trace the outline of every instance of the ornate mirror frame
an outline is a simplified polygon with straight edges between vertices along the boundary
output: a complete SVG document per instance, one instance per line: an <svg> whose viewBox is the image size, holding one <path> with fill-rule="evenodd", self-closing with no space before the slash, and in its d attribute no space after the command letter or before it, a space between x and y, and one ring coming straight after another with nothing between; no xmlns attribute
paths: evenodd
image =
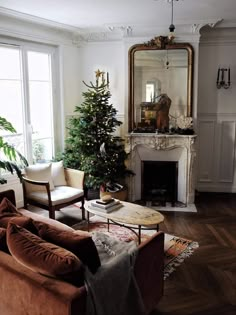
<svg viewBox="0 0 236 315"><path fill-rule="evenodd" d="M135 63L134 65L135 57L135 53L139 51L156 50L186 50L188 58L187 81L187 107L186 112L188 117L192 117L192 113L193 79L193 60L194 56L193 47L188 43L173 43L168 37L160 36L153 39L146 43L133 45L129 50L128 60L129 64L129 95L128 118L128 132L132 132L135 128L135 117L134 98L135 94L134 79L134 73Z"/></svg>

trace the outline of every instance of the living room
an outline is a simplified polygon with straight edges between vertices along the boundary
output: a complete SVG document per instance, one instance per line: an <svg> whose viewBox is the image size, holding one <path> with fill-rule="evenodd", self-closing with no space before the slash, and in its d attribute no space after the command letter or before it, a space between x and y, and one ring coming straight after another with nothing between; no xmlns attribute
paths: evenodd
<svg viewBox="0 0 236 315"><path fill-rule="evenodd" d="M9 47L17 46L53 53L54 77L53 87L54 95L54 144L55 152L63 151L67 134L68 121L74 114L75 106L83 101L81 93L87 89L83 82L95 81L95 71L99 69L109 73L111 100L118 112L117 116L123 123L117 134L123 137L127 137L129 126L129 50L131 46L149 41L157 36L168 36L171 22L171 3L163 0L153 1L122 1L117 8L115 3L104 2L104 8L100 3L97 7L89 0L84 5L81 0L79 9L74 2L69 5L66 1L32 3L12 1L0 1L0 41ZM235 5L234 1L197 1L175 1L173 18L175 42L192 44L194 55L193 72L192 105L193 126L196 137L196 156L194 170L195 204L198 213L165 213L166 219L163 227L168 232L195 239L195 233L203 233L197 240L200 244L199 251L208 246L203 236L209 237L208 241L212 240L211 247L214 240L206 231L209 227L208 222L214 225L212 221L216 222L215 230L211 232L221 245L225 243L232 249L230 261L235 255L235 236L221 238L219 231L228 229L233 231L235 216L234 210L236 186L235 167L235 125L236 121L235 98L235 64L236 28ZM196 284L197 272L193 276L194 280L188 278L191 271L186 269L174 275L174 280L166 284L165 299L179 299L181 313L174 312L177 301L171 303L171 307L164 309L168 303L164 301L159 314L222 314L230 314L235 311L234 292L228 293L227 297L220 302L213 301L213 296L220 281L224 282L223 289L228 283L224 278L232 278L232 287L235 291L235 270L228 261L228 270L220 270L220 264L225 262L218 259L219 265L211 265L208 271L209 286L204 279L204 294L197 295L197 291L201 291L200 283ZM0 186L1 191L11 188L15 190L18 207L23 205L22 189L17 178L9 175L7 184ZM230 86L216 88L218 68L231 70ZM198 304L194 307L194 295L199 301L204 297L207 305L207 288L216 285L209 298L211 306L205 309ZM183 275L185 285L192 284L186 303L183 299L187 289L175 284L182 279ZM197 270L198 259L193 257L191 266ZM213 267L220 271L220 276L213 276ZM7 112L7 106L2 104L1 114ZM177 293L175 298L169 296L172 290ZM192 313L186 305L191 300ZM198 223L193 224L198 214ZM203 260L198 269L203 268ZM201 222L204 227L202 232L200 226ZM227 71L224 79L228 79ZM208 252L204 252L205 258Z"/></svg>

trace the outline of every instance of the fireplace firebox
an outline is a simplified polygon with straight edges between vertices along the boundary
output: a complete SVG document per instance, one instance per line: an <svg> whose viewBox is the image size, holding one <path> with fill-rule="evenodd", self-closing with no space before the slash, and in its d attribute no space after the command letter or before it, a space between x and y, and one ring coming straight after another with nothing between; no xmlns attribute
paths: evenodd
<svg viewBox="0 0 236 315"><path fill-rule="evenodd" d="M174 161L141 161L141 197L142 201L146 202L150 202L154 205L159 204L166 207L166 202L170 202L173 208L177 202L178 190L178 162Z"/></svg>

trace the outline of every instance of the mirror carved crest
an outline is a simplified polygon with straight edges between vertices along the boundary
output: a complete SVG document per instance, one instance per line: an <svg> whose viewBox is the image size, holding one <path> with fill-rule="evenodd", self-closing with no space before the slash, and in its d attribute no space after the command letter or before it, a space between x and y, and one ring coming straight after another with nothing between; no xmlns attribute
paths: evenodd
<svg viewBox="0 0 236 315"><path fill-rule="evenodd" d="M192 97L193 75L193 47L188 43L173 43L173 40L165 36L159 36L145 43L132 46L129 51L129 132L155 132L159 131L163 133L168 132L177 128L177 122L180 117L192 117Z"/></svg>

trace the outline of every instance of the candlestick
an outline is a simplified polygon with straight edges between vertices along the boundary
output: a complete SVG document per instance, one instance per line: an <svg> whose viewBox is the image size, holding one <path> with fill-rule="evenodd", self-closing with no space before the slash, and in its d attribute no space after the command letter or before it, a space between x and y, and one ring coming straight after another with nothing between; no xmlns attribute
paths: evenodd
<svg viewBox="0 0 236 315"><path fill-rule="evenodd" d="M107 85L109 85L109 73L107 71Z"/></svg>
<svg viewBox="0 0 236 315"><path fill-rule="evenodd" d="M220 68L218 68L217 79L217 84L219 82L220 70Z"/></svg>
<svg viewBox="0 0 236 315"><path fill-rule="evenodd" d="M226 70L222 68L221 71L221 81L223 84L224 80L224 70Z"/></svg>

